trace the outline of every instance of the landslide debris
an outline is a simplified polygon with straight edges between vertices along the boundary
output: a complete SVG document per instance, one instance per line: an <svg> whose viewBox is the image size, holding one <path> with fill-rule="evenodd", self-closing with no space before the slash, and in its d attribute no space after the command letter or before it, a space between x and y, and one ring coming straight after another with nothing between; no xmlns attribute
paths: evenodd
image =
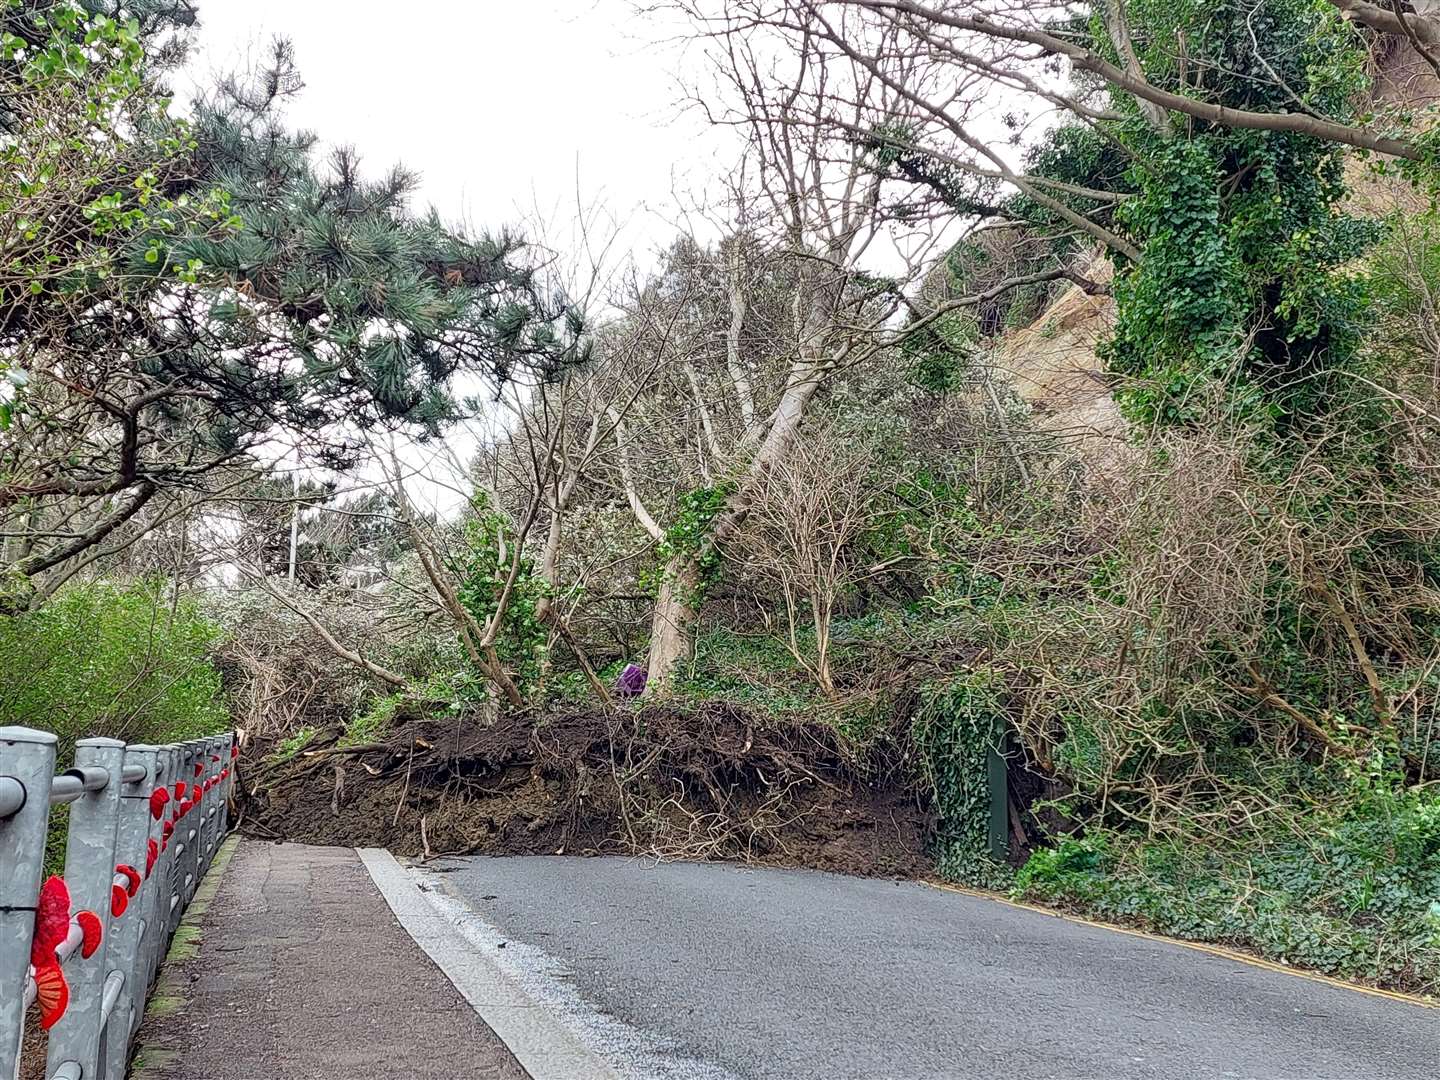
<svg viewBox="0 0 1440 1080"><path fill-rule="evenodd" d="M266 758L245 777L242 831L302 843L386 847L400 855L426 857L444 854L620 854L682 859L723 859L770 865L804 866L859 875L916 876L930 870L923 851L930 824L926 802L904 769L903 750L856 752L826 723L762 719L720 702L689 709L650 705L612 712L579 709L505 715L492 723L400 712L382 742L344 746L338 728L319 732L294 756Z"/></svg>

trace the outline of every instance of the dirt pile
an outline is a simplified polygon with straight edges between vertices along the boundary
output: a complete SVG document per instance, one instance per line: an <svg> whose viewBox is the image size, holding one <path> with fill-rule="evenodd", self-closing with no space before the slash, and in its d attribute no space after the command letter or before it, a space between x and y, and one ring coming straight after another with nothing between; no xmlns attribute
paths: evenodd
<svg viewBox="0 0 1440 1080"><path fill-rule="evenodd" d="M692 711L652 706L610 714L582 711L507 716L486 727L472 720L400 715L384 742L362 746L339 746L337 731L321 733L291 760L265 760L245 776L242 828L257 835L306 843L385 847L408 856L451 854L637 854L668 858L737 860L772 865L807 866L855 874L912 876L930 869L923 850L930 823L922 800L896 763L856 759L826 724L765 721L718 703Z"/></svg>

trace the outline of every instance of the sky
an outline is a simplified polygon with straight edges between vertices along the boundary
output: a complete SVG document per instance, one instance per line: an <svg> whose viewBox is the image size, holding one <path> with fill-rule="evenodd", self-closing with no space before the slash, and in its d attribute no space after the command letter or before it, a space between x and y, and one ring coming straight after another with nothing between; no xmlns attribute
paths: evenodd
<svg viewBox="0 0 1440 1080"><path fill-rule="evenodd" d="M678 228L676 191L691 192L722 169L723 138L695 114L679 109L676 76L686 60L672 44L676 30L656 17L636 18L628 0L411 0L402 4L332 0L201 0L198 47L190 63L192 76L244 67L265 56L267 44L278 34L292 40L305 88L287 112L292 125L314 130L327 143L356 145L368 170L377 175L398 161L421 174L420 204L434 204L445 218L481 229L516 223L533 235L538 221L557 247L571 242L578 203L592 220L598 209L623 229L623 249L645 254L661 246Z"/></svg>
<svg viewBox="0 0 1440 1080"><path fill-rule="evenodd" d="M690 208L703 205L741 155L734 129L713 127L697 110L682 108L683 84L704 85L709 78L698 47L683 44L689 27L673 17L637 14L633 0L422 0L380 5L373 0L199 0L200 26L185 78L192 88L210 82L210 73L243 70L263 61L275 36L290 38L305 87L287 108L287 123L316 132L324 144L355 146L372 176L399 162L421 175L416 210L432 204L446 221L477 231L512 225L561 254L559 265L570 270L572 295L583 296L587 261L576 221L589 221L591 250L606 247L611 275L629 262L644 272L680 231L711 239L717 228ZM454 488L433 478L416 484L415 500L446 514L464 504ZM468 461L488 418L480 418L469 433L457 430L446 436L456 457ZM412 446L402 456L422 469L431 452ZM883 273L883 244L866 254Z"/></svg>
<svg viewBox="0 0 1440 1080"><path fill-rule="evenodd" d="M725 166L726 140L696 114L677 107L685 57L674 42L677 28L654 18L636 19L629 0L410 0L404 4L327 0L200 0L200 29L179 93L208 81L210 73L243 70L262 60L276 35L291 39L305 87L286 109L290 126L314 130L326 144L351 144L362 152L362 168L377 176L398 161L421 175L416 210L433 204L447 221L478 231L512 224L572 257L583 242L575 222L589 221L594 246L610 241L612 271L623 256L643 266L685 225L681 211ZM464 505L441 455L413 445L401 453L417 472L411 498L427 507L447 514ZM448 440L459 459L469 459L484 417L468 431L451 431ZM378 479L369 468L349 481L362 484Z"/></svg>

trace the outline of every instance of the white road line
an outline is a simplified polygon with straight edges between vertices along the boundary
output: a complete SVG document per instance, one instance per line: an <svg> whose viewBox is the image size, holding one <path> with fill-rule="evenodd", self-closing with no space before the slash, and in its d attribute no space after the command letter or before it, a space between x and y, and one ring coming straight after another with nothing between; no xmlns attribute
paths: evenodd
<svg viewBox="0 0 1440 1080"><path fill-rule="evenodd" d="M440 969L535 1080L619 1080L619 1076L461 933L451 917L435 906L389 852L383 849L363 848L356 851L401 926Z"/></svg>

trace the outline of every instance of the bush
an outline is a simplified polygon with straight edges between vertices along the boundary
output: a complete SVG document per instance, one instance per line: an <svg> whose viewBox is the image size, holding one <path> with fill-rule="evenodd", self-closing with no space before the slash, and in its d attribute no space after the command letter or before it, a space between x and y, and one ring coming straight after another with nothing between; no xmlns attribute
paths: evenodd
<svg viewBox="0 0 1440 1080"><path fill-rule="evenodd" d="M58 735L60 765L71 762L76 738L103 735L130 742L165 743L223 731L229 719L220 697L220 677L208 658L220 634L189 599L172 604L154 583L117 584L93 582L66 591L36 611L0 618L0 723L45 729Z"/></svg>
<svg viewBox="0 0 1440 1080"><path fill-rule="evenodd" d="M1440 793L1429 789L1396 795L1380 792L1343 811L1304 818L1304 830L1236 831L1230 843L1203 845L1176 840L1139 839L1134 833L1094 830L1082 840L1064 839L1054 848L1035 852L1016 878L1016 895L1065 905L1182 938L1241 946L1278 961L1421 993L1440 993Z"/></svg>

